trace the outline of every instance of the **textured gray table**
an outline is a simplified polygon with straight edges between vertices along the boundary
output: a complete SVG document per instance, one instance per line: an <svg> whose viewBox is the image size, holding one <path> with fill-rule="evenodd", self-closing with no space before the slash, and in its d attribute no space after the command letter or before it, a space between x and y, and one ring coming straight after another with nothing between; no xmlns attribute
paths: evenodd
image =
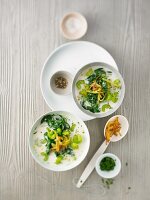
<svg viewBox="0 0 150 200"><path fill-rule="evenodd" d="M150 124L149 120L150 112L150 11L150 0L144 0L64 0L0 0L0 200L64 200L82 200L80 199L93 200L101 199L106 200L150 200L149 184L150 176L150 137L149 128ZM67 41L61 36L59 29L59 23L62 16L69 11L78 11L84 14L87 18L89 27L86 36L82 39L95 42L108 50L115 59L124 78L126 85L126 95L122 107L116 112L123 114L128 117L130 124L130 129L127 137L117 144L111 144L107 151L112 152L118 155L122 162L122 171L109 190L102 187L101 180L94 171L84 186L81 190L75 188L73 184L80 175L94 153L102 142L103 138L103 128L107 119L97 119L87 123L91 136L91 145L88 155L82 164L73 170L62 173L53 173L44 169L34 162L29 152L28 145L28 135L29 129L36 118L45 112L50 110L46 105L42 97L39 85L39 79L42 66L46 58L52 50L59 45Z"/></svg>

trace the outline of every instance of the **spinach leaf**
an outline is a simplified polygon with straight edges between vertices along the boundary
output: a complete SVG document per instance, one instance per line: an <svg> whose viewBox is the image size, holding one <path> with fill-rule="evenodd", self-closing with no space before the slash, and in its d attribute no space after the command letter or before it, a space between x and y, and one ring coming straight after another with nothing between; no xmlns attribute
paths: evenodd
<svg viewBox="0 0 150 200"><path fill-rule="evenodd" d="M87 95L87 99L86 97L87 101L88 101L93 104L97 103L98 97L98 95L97 94L89 93Z"/></svg>
<svg viewBox="0 0 150 200"><path fill-rule="evenodd" d="M90 93L89 92L87 96L81 103L82 107L85 109L90 111L94 113L99 112L100 112L99 108L98 99L98 95L96 94Z"/></svg>
<svg viewBox="0 0 150 200"><path fill-rule="evenodd" d="M95 75L96 73L96 77L104 75L106 75L106 72L102 69L104 68L99 68L95 70L94 71Z"/></svg>
<svg viewBox="0 0 150 200"><path fill-rule="evenodd" d="M73 156L75 155L73 149L70 147L66 147L68 148L61 150L63 151L57 152L55 152L56 157L61 156L59 155L64 156L67 154Z"/></svg>
<svg viewBox="0 0 150 200"><path fill-rule="evenodd" d="M58 128L61 128L62 130L67 129L71 128L70 127L70 126L67 122L67 121L63 116L59 115L54 115L55 114L51 115L48 115L44 116L42 120L41 119L41 123L46 122L47 122L48 125L55 130Z"/></svg>
<svg viewBox="0 0 150 200"><path fill-rule="evenodd" d="M52 115L47 115L43 117L41 121L41 123L45 122L49 123L47 122L49 121L52 119Z"/></svg>
<svg viewBox="0 0 150 200"><path fill-rule="evenodd" d="M105 94L106 92L107 94L108 89L107 82L103 80L102 79L101 84L102 88Z"/></svg>
<svg viewBox="0 0 150 200"><path fill-rule="evenodd" d="M98 78L101 79L102 77L106 77L106 72L102 69L104 68L99 68L95 70L94 71L92 75L91 73L91 75L87 77L87 80L89 83L90 84L95 80Z"/></svg>
<svg viewBox="0 0 150 200"><path fill-rule="evenodd" d="M94 73L88 77L87 78L88 83L91 84L96 78L96 74Z"/></svg>
<svg viewBox="0 0 150 200"><path fill-rule="evenodd" d="M82 107L85 109L90 111L94 113L100 112L99 107L99 105L97 104L92 104L88 102L88 106L87 103L87 101L83 101L82 103Z"/></svg>

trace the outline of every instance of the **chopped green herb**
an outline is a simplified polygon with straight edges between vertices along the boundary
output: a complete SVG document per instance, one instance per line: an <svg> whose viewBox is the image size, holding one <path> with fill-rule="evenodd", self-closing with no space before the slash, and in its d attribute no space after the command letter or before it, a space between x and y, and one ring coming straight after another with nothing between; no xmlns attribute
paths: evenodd
<svg viewBox="0 0 150 200"><path fill-rule="evenodd" d="M107 188L108 189L110 189L110 185L112 185L114 181L113 179L102 179L103 186Z"/></svg>
<svg viewBox="0 0 150 200"><path fill-rule="evenodd" d="M103 171L110 171L114 169L116 165L115 160L114 160L110 157L104 157L101 161L99 165L100 165L100 169Z"/></svg>

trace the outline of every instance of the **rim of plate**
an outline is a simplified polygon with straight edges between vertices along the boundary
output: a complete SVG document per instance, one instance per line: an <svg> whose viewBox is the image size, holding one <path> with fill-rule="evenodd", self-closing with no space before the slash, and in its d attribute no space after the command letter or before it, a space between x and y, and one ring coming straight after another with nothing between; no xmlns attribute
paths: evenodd
<svg viewBox="0 0 150 200"><path fill-rule="evenodd" d="M105 49L97 44L93 42L85 41L70 41L72 42L68 42L61 45L55 48L49 55L46 59L43 65L40 76L40 86L42 94L43 97L46 103L51 110L55 110L54 109L51 103L49 103L47 99L45 97L44 92L42 86L42 79L44 70L47 63L51 56L55 54L58 50L66 46L70 45L74 43L86 43L94 45L98 47L99 47L105 51L113 58L110 53ZM114 59L113 59L115 64L116 64L116 71L119 71L117 65ZM91 118L91 120L97 117L94 117L90 116ZM86 114L89 118L89 115L85 113L83 114Z"/></svg>
<svg viewBox="0 0 150 200"><path fill-rule="evenodd" d="M76 104L81 111L90 116L97 118L102 118L110 115L114 113L121 105L123 101L125 94L125 84L122 76L119 71L118 71L112 66L106 63L100 62L92 62L94 63L90 63L84 66L79 70L78 71L75 76L73 81L72 88L73 97ZM82 72L83 71L93 66L94 67L99 65L101 67L103 66L113 71L114 71L114 74L115 72L121 81L122 86L121 95L121 96L118 103L117 103L115 107L108 111L103 113L99 112L100 113L93 113L83 108L78 101L76 97L75 90L76 90L75 87L76 82L78 78Z"/></svg>
<svg viewBox="0 0 150 200"><path fill-rule="evenodd" d="M57 110L53 111L47 112L41 115L37 118L36 119L33 123L29 131L28 139L28 143L30 154L31 152L32 157L38 164L44 168L49 170L52 171L58 172L71 170L72 169L76 167L81 164L83 160L84 160L88 153L90 145L90 135L87 127L83 120L81 119L77 116L67 111L64 111ZM61 114L59 113L64 113L64 114L73 116L76 120L82 123L83 123L84 127L85 132L86 130L87 138L87 144L85 145L88 145L86 151L84 151L84 154L81 160L78 161L78 158L74 164L70 166L66 166L66 169L63 168L59 169L49 168L36 157L32 149L31 144L31 138L32 138L31 134L33 131L34 126L38 123L39 120L46 115L51 114L49 113L53 114L54 113Z"/></svg>

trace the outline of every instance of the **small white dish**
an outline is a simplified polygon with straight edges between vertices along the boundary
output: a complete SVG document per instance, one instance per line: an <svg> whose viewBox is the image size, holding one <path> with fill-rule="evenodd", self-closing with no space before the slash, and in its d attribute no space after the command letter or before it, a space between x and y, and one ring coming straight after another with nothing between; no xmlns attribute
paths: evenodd
<svg viewBox="0 0 150 200"><path fill-rule="evenodd" d="M111 153L107 153L100 155L97 160L95 166L96 171L98 174L99 175L104 178L108 179L116 177L119 173L121 169L121 163L119 158L115 155ZM114 161L115 159L115 163L116 165L113 170L109 171L102 171L100 168L100 162L101 162L103 158L106 158L104 157L109 157L113 159Z"/></svg>
<svg viewBox="0 0 150 200"><path fill-rule="evenodd" d="M73 79L71 74L69 72L65 71L59 71L55 73L51 76L50 81L50 87L53 91L55 93L59 95L67 95L71 93L72 83ZM62 77L66 79L67 83L67 84L66 88L60 88L56 87L56 83L55 82L57 78L60 78L58 77Z"/></svg>
<svg viewBox="0 0 150 200"><path fill-rule="evenodd" d="M87 154L89 149L90 143L90 137L89 132L84 122L79 118L68 112L62 111L52 111L41 116L35 121L30 131L29 136L29 149L31 153L32 156L37 163L43 167L49 170L56 171L66 171L74 168L80 164L83 161ZM48 115L51 114L61 115L68 119L68 123L70 124L75 123L76 125L77 131L83 134L82 137L82 142L79 147L80 148L76 150L76 159L67 162L65 161L58 165L55 162L55 154L53 153L50 154L49 159L48 161L43 161L43 159L40 155L41 152L39 152L34 148L36 141L36 137L38 137L35 132L37 129L38 125L40 125L41 121L44 116ZM43 131L40 126L39 129L38 133L42 134Z"/></svg>
<svg viewBox="0 0 150 200"><path fill-rule="evenodd" d="M117 66L114 60L110 54L103 48L93 43L85 41L76 41L74 42L70 42L62 45L55 49L49 56L45 62L43 68L41 72L40 85L43 97L50 108L54 110L65 110L75 114L75 115L80 116L80 117L83 121L87 121L95 118L82 112L78 107L74 101L74 100L71 94L67 95L62 95L61 98L58 98L58 95L51 90L50 89L50 76L58 71L66 71L70 73L74 76L79 69L88 63L95 62L104 62L114 66L115 69L118 70Z"/></svg>
<svg viewBox="0 0 150 200"><path fill-rule="evenodd" d="M75 12L69 12L71 13L67 13L63 18L61 22L60 27L62 33L64 37L70 40L74 40L79 39L85 35L87 31L87 26L88 28L87 22L85 17L79 13Z"/></svg>

